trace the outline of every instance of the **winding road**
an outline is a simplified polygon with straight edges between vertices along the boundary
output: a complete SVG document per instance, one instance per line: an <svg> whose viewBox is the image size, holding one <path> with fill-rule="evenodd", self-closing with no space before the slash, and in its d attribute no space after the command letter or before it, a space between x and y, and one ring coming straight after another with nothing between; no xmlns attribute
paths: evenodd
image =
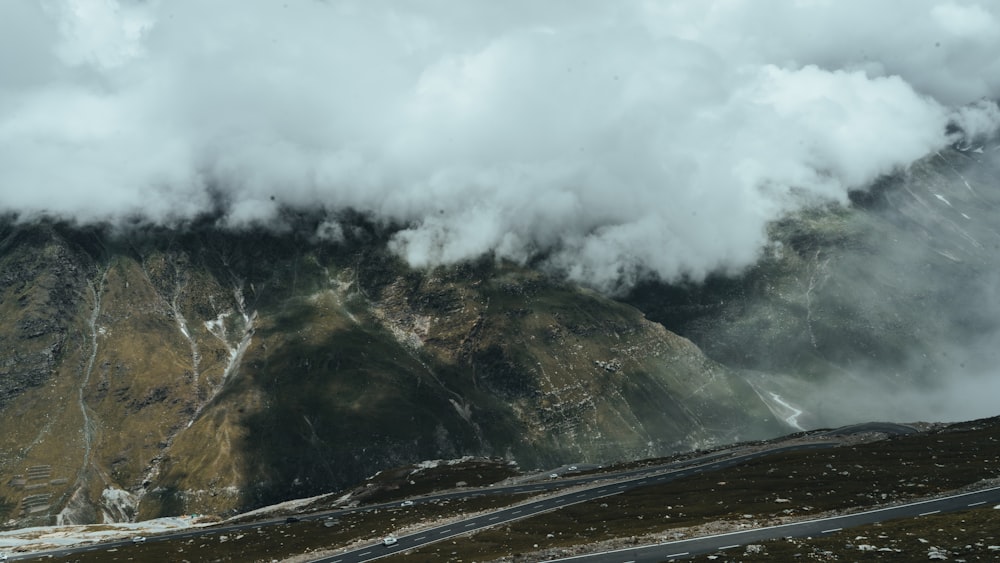
<svg viewBox="0 0 1000 563"><path fill-rule="evenodd" d="M616 495L634 488L665 483L695 474L727 468L758 458L785 452L833 448L840 444L835 439L824 442L806 442L762 448L748 453L735 455L729 450L680 461L618 472L584 475L471 490L461 490L412 499L414 504L498 494L538 493L568 489L564 492L398 537L394 545L375 543L333 555L315 559L313 563L356 563L373 560L432 544L446 539L552 511L571 505ZM836 517L639 547L566 559L584 562L659 561L708 553L773 538L814 536L868 523L910 516L923 516L934 513L957 510L1000 501L1000 488L990 489ZM284 517L268 520L193 529L150 537L149 542L182 539L214 534L219 534L286 523ZM814 434L827 438L852 434L876 432L899 435L918 432L910 426L890 423L865 423ZM116 548L131 544L130 539L12 556L11 560L25 560ZM303 515L298 518L304 521L399 506L399 500L389 503Z"/></svg>
<svg viewBox="0 0 1000 563"><path fill-rule="evenodd" d="M761 541L791 537L819 537L839 532L844 529L890 520L911 517L921 517L979 507L1000 502L1000 486L982 490L844 515L728 533L578 556L551 560L545 563L560 561L582 563L661 562L738 548Z"/></svg>

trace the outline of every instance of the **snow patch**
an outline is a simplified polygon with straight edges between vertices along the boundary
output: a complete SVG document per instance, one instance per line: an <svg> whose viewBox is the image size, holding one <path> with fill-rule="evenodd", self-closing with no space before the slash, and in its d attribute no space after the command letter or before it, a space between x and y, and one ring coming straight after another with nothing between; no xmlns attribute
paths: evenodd
<svg viewBox="0 0 1000 563"><path fill-rule="evenodd" d="M311 497L290 500L277 504L263 507L236 515L231 519L242 519L248 516L255 516L279 511L284 512L289 511L293 511L301 507L329 498L332 494L328 493ZM351 495L349 493L337 499L337 502L348 499Z"/></svg>
<svg viewBox="0 0 1000 563"><path fill-rule="evenodd" d="M138 498L137 496L122 489L111 487L103 489L101 496L101 500L104 523L109 524L132 521L137 513L138 503Z"/></svg>
<svg viewBox="0 0 1000 563"><path fill-rule="evenodd" d="M212 334L221 340L229 347L226 335L225 320L234 312L230 311L221 313L213 320L205 321L204 324L207 330Z"/></svg>
<svg viewBox="0 0 1000 563"><path fill-rule="evenodd" d="M778 394L771 392L770 394L772 399L783 408L784 408L791 412L785 416L784 419L786 423L800 431L806 430L798 423L799 417L803 414L802 410L797 408L786 401Z"/></svg>
<svg viewBox="0 0 1000 563"><path fill-rule="evenodd" d="M52 526L25 528L0 532L0 548L17 552L32 552L82 544L86 544L131 537L135 535L150 535L194 527L212 525L215 521L202 521L196 516L185 516L154 519L141 522L86 525Z"/></svg>
<svg viewBox="0 0 1000 563"><path fill-rule="evenodd" d="M451 466L460 464L475 459L475 456L465 456L460 458L445 460L438 459L434 460L425 460L413 465L414 469L410 473L410 475L420 472L427 469L433 469L442 465L442 464Z"/></svg>

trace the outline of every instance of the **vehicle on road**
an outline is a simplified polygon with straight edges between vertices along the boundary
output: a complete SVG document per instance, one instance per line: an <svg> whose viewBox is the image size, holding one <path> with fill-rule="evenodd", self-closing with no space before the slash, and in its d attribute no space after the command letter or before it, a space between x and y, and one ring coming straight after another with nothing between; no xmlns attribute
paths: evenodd
<svg viewBox="0 0 1000 563"><path fill-rule="evenodd" d="M294 516L289 516L285 518L285 522L286 524L295 523L300 521L300 519Z"/></svg>
<svg viewBox="0 0 1000 563"><path fill-rule="evenodd" d="M5 553L0 552L0 562L4 562L8 561L8 555Z"/></svg>
<svg viewBox="0 0 1000 563"><path fill-rule="evenodd" d="M142 543L146 541L146 537L139 535L141 536L136 536L132 538L132 542L135 543Z"/></svg>
<svg viewBox="0 0 1000 563"><path fill-rule="evenodd" d="M556 473L552 473L548 476L550 480L551 479L555 479L559 477L560 476Z"/></svg>
<svg viewBox="0 0 1000 563"><path fill-rule="evenodd" d="M569 466L567 470L570 471L577 471L578 469L579 468L575 465L571 465L573 466Z"/></svg>
<svg viewBox="0 0 1000 563"><path fill-rule="evenodd" d="M414 502L410 500L406 500L402 502L400 506L404 507L413 506L414 504Z"/></svg>
<svg viewBox="0 0 1000 563"><path fill-rule="evenodd" d="M397 543L397 538L392 535L390 535L383 538L382 542L384 546L389 546L393 545Z"/></svg>

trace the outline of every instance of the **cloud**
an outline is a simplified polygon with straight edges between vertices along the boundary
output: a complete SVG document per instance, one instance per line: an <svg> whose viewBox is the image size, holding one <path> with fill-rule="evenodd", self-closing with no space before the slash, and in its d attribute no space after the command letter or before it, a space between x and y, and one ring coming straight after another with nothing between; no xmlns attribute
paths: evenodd
<svg viewBox="0 0 1000 563"><path fill-rule="evenodd" d="M391 244L409 262L421 266L465 260L488 252L518 261L542 257L551 269L606 291L617 291L646 276L698 279L713 271L736 271L754 262L764 244L766 223L816 201L845 201L846 194L953 141L944 131L950 120L979 135L994 132L1000 121L995 105L981 100L1000 95L1000 9L990 3L929 1L695 2L477 2L293 1L285 2L90 0L38 3L22 0L0 4L0 31L8 41L0 82L0 209L94 221L140 216L158 223L179 223L211 208L221 190L227 203L225 226L273 222L282 206L362 211L404 226Z"/></svg>

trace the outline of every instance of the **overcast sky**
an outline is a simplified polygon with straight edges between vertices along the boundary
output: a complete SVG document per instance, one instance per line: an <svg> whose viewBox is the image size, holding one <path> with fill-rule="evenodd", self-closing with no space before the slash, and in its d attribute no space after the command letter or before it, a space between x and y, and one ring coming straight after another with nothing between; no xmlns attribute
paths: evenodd
<svg viewBox="0 0 1000 563"><path fill-rule="evenodd" d="M29 217L42 213L90 222L135 217L172 224L204 212L221 193L229 226L270 222L278 206L358 210L411 226L394 238L394 248L416 266L459 261L489 252L520 261L544 251L551 265L582 281L608 291L649 272L668 280L736 270L754 262L765 242L765 224L791 210L820 201L846 201L846 193L954 141L944 134L950 120L977 134L994 131L1000 122L995 106L981 100L1000 96L1000 3L992 1L888 0L469 1L3 0L0 14L0 208Z"/></svg>

